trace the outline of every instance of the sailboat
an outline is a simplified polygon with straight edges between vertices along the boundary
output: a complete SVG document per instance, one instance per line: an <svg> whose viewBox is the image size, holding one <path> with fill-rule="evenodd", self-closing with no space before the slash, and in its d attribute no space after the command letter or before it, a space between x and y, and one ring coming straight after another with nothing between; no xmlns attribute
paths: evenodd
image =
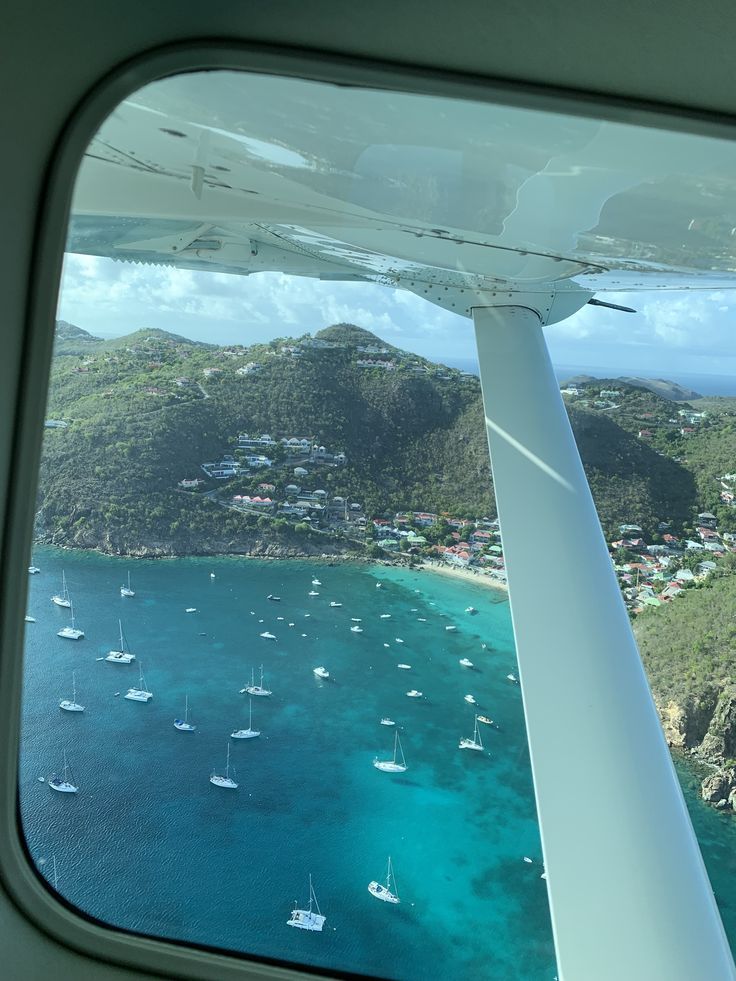
<svg viewBox="0 0 736 981"><path fill-rule="evenodd" d="M142 663L139 661L139 687L131 687L125 695L124 698L141 702L148 702L153 696L151 692L146 690L145 685L145 680L142 671Z"/></svg>
<svg viewBox="0 0 736 981"><path fill-rule="evenodd" d="M40 572L40 568L33 565L32 565L28 567L28 573L32 575L37 574Z"/></svg>
<svg viewBox="0 0 736 981"><path fill-rule="evenodd" d="M64 570L62 573L62 589L60 594L57 594L51 597L52 602L59 607L70 608L71 604L66 583Z"/></svg>
<svg viewBox="0 0 736 981"><path fill-rule="evenodd" d="M122 628L121 620L119 620L119 628L120 650L111 650L104 660L114 663L121 663L128 664L135 660L135 655L126 649Z"/></svg>
<svg viewBox="0 0 736 981"><path fill-rule="evenodd" d="M213 772L210 776L210 781L213 785L227 789L237 789L238 785L229 775L230 746L228 742L227 749L227 753L225 775L219 775Z"/></svg>
<svg viewBox="0 0 736 981"><path fill-rule="evenodd" d="M242 739L248 739L260 736L260 731L252 730L252 699L249 699L249 725L248 729L243 729L237 730L231 733L231 738Z"/></svg>
<svg viewBox="0 0 736 981"><path fill-rule="evenodd" d="M313 669L313 674L318 678L326 680L330 678L330 673L324 666L320 666Z"/></svg>
<svg viewBox="0 0 736 981"><path fill-rule="evenodd" d="M368 884L368 891L376 898L385 902L396 904L400 904L400 899L397 891L393 874L391 859L389 855L388 862L386 884L384 885L374 880ZM391 887L392 882L393 878L393 891Z"/></svg>
<svg viewBox="0 0 736 981"><path fill-rule="evenodd" d="M472 739L462 738L459 743L459 749L465 749L474 750L482 752L483 748L482 740L478 726L478 717L475 715L475 721L473 737Z"/></svg>
<svg viewBox="0 0 736 981"><path fill-rule="evenodd" d="M67 763L66 754L64 750L64 763L63 776L59 777L55 775L48 780L48 786L54 790L63 793L78 793L78 787L70 781L70 769Z"/></svg>
<svg viewBox="0 0 736 981"><path fill-rule="evenodd" d="M76 695L75 672L73 672L73 694L71 700L67 699L62 700L59 704L60 709L71 712L84 712L84 706L76 702Z"/></svg>
<svg viewBox="0 0 736 981"><path fill-rule="evenodd" d="M62 628L57 632L57 636L68 639L78 640L84 638L84 631L83 631L75 626L75 621L73 607L70 602L71 616L71 625Z"/></svg>
<svg viewBox="0 0 736 981"><path fill-rule="evenodd" d="M395 732L395 739L393 760L384 760L374 759L373 764L374 767L385 772L405 772L407 768L399 737L398 729ZM397 752L400 754L401 762L397 762Z"/></svg>
<svg viewBox="0 0 736 981"><path fill-rule="evenodd" d="M263 687L263 664L260 667L260 685L254 685L254 672L252 668L251 685L246 687L242 691L254 696L272 696L272 691L268 690Z"/></svg>
<svg viewBox="0 0 736 981"><path fill-rule="evenodd" d="M316 897L313 887L311 873L309 879L309 909L305 910L296 908L291 911L291 918L287 921L287 925L311 931L322 931L326 918L321 912ZM313 912L313 907L316 907L317 912Z"/></svg>
<svg viewBox="0 0 736 981"><path fill-rule="evenodd" d="M188 720L188 694L185 698L185 710L184 719L175 719L174 726L177 730L190 732L196 730L196 726L189 723Z"/></svg>
<svg viewBox="0 0 736 981"><path fill-rule="evenodd" d="M131 597L135 596L135 591L131 587L130 572L128 572L127 585L121 585L120 590L120 595L123 597Z"/></svg>

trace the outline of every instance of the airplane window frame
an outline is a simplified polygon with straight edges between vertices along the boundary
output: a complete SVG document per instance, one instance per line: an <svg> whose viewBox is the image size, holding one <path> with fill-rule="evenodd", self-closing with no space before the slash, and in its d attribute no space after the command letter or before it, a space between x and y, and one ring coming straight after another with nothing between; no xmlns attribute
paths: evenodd
<svg viewBox="0 0 736 981"><path fill-rule="evenodd" d="M12 431L14 474L4 520L3 570L24 569L30 554L45 405L53 345L54 321L73 189L80 163L91 137L118 104L148 83L183 72L229 70L303 78L342 85L377 88L477 101L490 101L523 108L585 116L727 139L736 138L736 120L724 115L685 111L677 107L477 77L460 76L441 71L334 56L315 51L281 48L232 40L173 44L138 55L98 80L67 121L48 166L38 203L33 256L30 264L21 373ZM25 844L20 823L17 779L23 663L23 615L26 597L26 577L5 576L0 593L0 814L0 881L21 911L37 926L61 944L99 960L142 971L182 977L211 979L250 978L290 979L347 975L249 959L249 955L127 932L94 919L56 895L36 871Z"/></svg>

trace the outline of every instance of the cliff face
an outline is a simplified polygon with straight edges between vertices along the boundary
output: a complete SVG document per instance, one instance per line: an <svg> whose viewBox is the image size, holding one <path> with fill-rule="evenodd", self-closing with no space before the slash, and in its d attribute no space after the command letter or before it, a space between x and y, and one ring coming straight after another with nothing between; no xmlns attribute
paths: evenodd
<svg viewBox="0 0 736 981"><path fill-rule="evenodd" d="M687 697L680 702L670 699L663 703L658 701L657 706L668 743L672 747L688 751L691 755L700 761L716 767L716 771L708 776L702 783L701 791L703 799L721 809L736 810L736 770L733 764L736 759L736 685L726 680L720 687L704 695Z"/></svg>

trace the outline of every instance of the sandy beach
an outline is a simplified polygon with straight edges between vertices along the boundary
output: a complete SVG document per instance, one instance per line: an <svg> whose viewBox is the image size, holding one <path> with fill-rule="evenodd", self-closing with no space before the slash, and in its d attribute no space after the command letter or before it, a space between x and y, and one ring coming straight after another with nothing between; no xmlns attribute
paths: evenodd
<svg viewBox="0 0 736 981"><path fill-rule="evenodd" d="M504 592L508 592L507 584L471 569L459 567L455 567L442 563L424 562L415 568L419 568L431 572L483 586Z"/></svg>

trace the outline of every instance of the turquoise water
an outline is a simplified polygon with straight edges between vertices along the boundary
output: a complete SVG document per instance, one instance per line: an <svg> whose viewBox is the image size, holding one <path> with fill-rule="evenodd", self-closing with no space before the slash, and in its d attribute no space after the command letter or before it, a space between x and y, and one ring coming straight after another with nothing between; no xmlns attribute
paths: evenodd
<svg viewBox="0 0 736 981"><path fill-rule="evenodd" d="M60 891L82 910L122 928L329 968L401 979L452 978L551 979L556 973L519 689L505 679L516 667L508 608L503 594L422 571L224 558L132 561L39 548L33 556L42 573L29 577L29 612L38 622L27 625L20 809L31 854L47 876L55 854ZM145 705L121 697L138 679L138 667L96 661L118 645L118 616L155 698ZM286 923L295 900L306 905L310 872L326 925L322 934L290 929ZM229 740L229 732L248 725L248 700L238 692L262 663L271 699L253 698L253 727L263 732L259 740ZM49 601L60 586L62 564L85 640L75 643L55 636L70 617ZM471 692L500 729L481 728L487 753L460 752L457 740L472 735L474 710L462 698ZM378 725L383 715L399 722L408 771L397 776L377 771L371 761L392 756L394 730ZM379 903L366 891L369 880L383 878L391 854L401 906ZM80 791L77 795L56 794L37 779L61 769L65 749ZM208 783L213 768L222 773L228 741L239 789L227 792ZM57 702L70 696L73 669L84 714L61 713ZM174 730L188 693L193 734ZM123 600L118 591L129 569L137 596ZM315 680L311 670L322 664L332 673L328 682ZM352 617L362 618L363 634L351 633ZM411 687L425 692L422 700L405 697ZM465 655L475 663L474 671L457 664ZM277 635L276 643L258 637L265 629Z"/></svg>

